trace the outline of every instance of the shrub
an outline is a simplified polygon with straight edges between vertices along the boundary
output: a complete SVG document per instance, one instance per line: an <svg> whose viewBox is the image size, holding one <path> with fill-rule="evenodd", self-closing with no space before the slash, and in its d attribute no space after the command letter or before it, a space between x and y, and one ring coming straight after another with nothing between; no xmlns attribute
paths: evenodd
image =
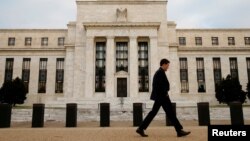
<svg viewBox="0 0 250 141"><path fill-rule="evenodd" d="M7 81L3 83L3 85L0 90L0 103L6 103L10 104L14 106L17 104L23 104L26 99L26 96L27 92L25 88L25 86L22 80L18 77L11 81Z"/></svg>
<svg viewBox="0 0 250 141"><path fill-rule="evenodd" d="M247 93L242 90L242 86L240 84L239 80L235 78L232 78L231 75L228 75L225 80L224 77L220 83L216 85L215 91L216 93L216 97L220 104L221 103L225 103L229 104L231 102L235 102L235 101L239 102L244 103L246 99L246 95Z"/></svg>

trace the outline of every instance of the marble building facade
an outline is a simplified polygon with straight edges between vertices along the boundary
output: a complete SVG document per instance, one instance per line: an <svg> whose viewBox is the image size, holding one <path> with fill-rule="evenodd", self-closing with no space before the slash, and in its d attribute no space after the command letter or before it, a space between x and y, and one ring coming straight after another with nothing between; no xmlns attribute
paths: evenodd
<svg viewBox="0 0 250 141"><path fill-rule="evenodd" d="M28 89L28 97L25 104L30 105L34 103L44 103L48 106L65 106L65 103L73 102L78 103L80 107L91 108L98 108L98 103L103 102L109 102L114 107L124 106L130 109L133 102L142 102L149 106L152 104L149 98L152 87L152 79L155 72L158 68L160 59L167 58L171 61L170 70L166 73L171 84L170 93L172 100L183 106L188 105L194 105L198 102L204 102L208 101L212 104L218 104L215 95L215 84L220 79L228 74L238 77L244 90L250 78L250 29L180 29L176 28L176 23L167 19L167 0L76 0L77 8L76 21L69 22L66 29L0 29L0 83L19 77L23 79ZM204 87L202 91L198 91L200 86Z"/></svg>

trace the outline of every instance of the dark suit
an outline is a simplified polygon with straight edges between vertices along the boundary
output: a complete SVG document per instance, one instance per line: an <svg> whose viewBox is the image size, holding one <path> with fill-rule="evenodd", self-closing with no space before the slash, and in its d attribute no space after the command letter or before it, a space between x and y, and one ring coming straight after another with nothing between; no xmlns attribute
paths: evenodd
<svg viewBox="0 0 250 141"><path fill-rule="evenodd" d="M158 112L161 106L163 108L167 115L167 116L173 124L177 132L181 130L183 128L176 116L176 115L173 110L171 101L168 95L168 92L170 88L168 80L164 70L160 67L156 72L153 78L153 88L150 99L155 101L152 109L148 114L142 123L139 127L139 129L141 129L146 130L149 125Z"/></svg>

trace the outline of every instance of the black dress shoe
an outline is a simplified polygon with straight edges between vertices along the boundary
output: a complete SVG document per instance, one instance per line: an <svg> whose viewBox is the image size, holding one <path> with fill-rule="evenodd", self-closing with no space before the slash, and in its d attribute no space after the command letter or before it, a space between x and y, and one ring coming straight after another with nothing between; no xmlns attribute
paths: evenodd
<svg viewBox="0 0 250 141"><path fill-rule="evenodd" d="M177 132L177 137L180 137L185 136L191 133L192 132L188 131L181 130Z"/></svg>
<svg viewBox="0 0 250 141"><path fill-rule="evenodd" d="M147 135L143 132L145 131L138 128L138 129L135 131L143 137L148 137L148 135Z"/></svg>

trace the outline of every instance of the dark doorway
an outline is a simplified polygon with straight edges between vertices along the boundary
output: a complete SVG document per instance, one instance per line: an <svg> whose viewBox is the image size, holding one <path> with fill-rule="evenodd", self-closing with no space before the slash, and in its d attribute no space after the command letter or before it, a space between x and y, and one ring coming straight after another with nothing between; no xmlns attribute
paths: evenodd
<svg viewBox="0 0 250 141"><path fill-rule="evenodd" d="M117 97L127 97L127 78L117 78Z"/></svg>

